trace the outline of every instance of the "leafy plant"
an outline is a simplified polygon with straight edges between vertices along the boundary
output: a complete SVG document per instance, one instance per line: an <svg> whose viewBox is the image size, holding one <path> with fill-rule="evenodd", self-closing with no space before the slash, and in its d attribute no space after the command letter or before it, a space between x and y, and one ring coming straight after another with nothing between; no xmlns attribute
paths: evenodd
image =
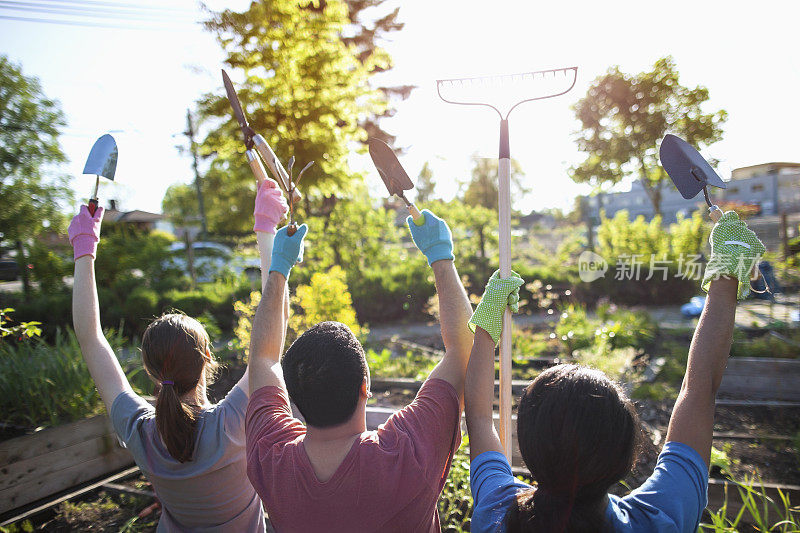
<svg viewBox="0 0 800 533"><path fill-rule="evenodd" d="M291 304L295 312L289 318L289 334L290 341L315 323L328 320L341 322L348 326L357 337L364 338L369 330L358 323L348 288L345 282L344 270L335 265L326 273L314 273L308 285L300 285L291 297ZM234 334L235 347L241 350L245 355L249 355L250 336L253 319L261 298L261 292L253 291L246 300L234 302L234 311L237 318Z"/></svg>
<svg viewBox="0 0 800 533"><path fill-rule="evenodd" d="M14 326L9 325L13 322L9 315L15 311L12 307L0 310L0 340L10 336L20 338L18 339L37 337L41 335L42 331L40 327L42 323L36 321L22 322Z"/></svg>
<svg viewBox="0 0 800 533"><path fill-rule="evenodd" d="M407 350L404 354L395 355L388 349L384 348L379 352L371 348L366 351L367 361L372 377L389 378L399 377L420 380L425 379L440 360L415 350Z"/></svg>
<svg viewBox="0 0 800 533"><path fill-rule="evenodd" d="M360 325L357 319L343 269L338 266L332 266L326 273L319 272L312 275L309 284L298 286L292 302L297 310L290 318L289 327L293 332L295 337L314 325L322 321L337 321L347 325L356 336L363 339L369 330L365 327Z"/></svg>
<svg viewBox="0 0 800 533"><path fill-rule="evenodd" d="M468 438L464 436L461 445L454 455L450 471L437 504L443 532L452 533L469 531L473 504L469 480L469 470L470 464L468 452Z"/></svg>
<svg viewBox="0 0 800 533"><path fill-rule="evenodd" d="M735 482L738 493L742 506L735 516L729 516L729 496L727 486L725 490L725 499L722 507L718 511L708 510L711 523L700 523L700 531L720 533L735 533L741 531L745 528L749 531L785 533L797 533L800 529L800 507L791 503L789 495L778 489L778 497L777 501L769 496L765 488L753 478L749 478L742 482Z"/></svg>
<svg viewBox="0 0 800 533"><path fill-rule="evenodd" d="M81 353L80 347L72 329L58 332L52 345L38 338L16 343L0 342L0 410L6 423L26 427L49 426L79 419L102 411L102 404ZM106 335L111 345L120 356L120 361L136 391L142 393L149 382L141 366L141 359L134 356L135 352L122 352L126 341L119 332L109 331Z"/></svg>

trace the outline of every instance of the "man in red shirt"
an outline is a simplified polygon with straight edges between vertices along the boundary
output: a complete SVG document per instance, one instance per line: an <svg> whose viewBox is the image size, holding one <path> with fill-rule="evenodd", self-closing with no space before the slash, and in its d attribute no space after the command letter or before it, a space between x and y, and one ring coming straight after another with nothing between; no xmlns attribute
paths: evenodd
<svg viewBox="0 0 800 533"><path fill-rule="evenodd" d="M248 477L261 498L276 531L377 532L439 532L440 528L436 503L447 476L453 452L460 443L460 420L465 374L473 337L467 325L472 310L454 265L451 233L445 222L426 209L422 226L407 219L414 241L433 269L438 296L445 354L422 387L412 403L396 413L376 431L366 431L366 404L370 394L370 378L363 348L346 325L334 322L320 322L301 335L281 358L288 314L286 280L293 264L301 257L305 225L289 238L284 227L275 236L270 270L252 326L249 368L251 396L245 421ZM291 415L290 398L306 420L307 427Z"/></svg>

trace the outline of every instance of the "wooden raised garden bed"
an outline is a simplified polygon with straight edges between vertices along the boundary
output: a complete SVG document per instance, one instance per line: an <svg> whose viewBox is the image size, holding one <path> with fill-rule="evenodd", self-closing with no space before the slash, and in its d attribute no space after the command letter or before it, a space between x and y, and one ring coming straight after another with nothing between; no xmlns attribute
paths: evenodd
<svg viewBox="0 0 800 533"><path fill-rule="evenodd" d="M0 442L0 514L4 513L66 490L74 486L134 464L131 454L120 445L107 416L101 415Z"/></svg>

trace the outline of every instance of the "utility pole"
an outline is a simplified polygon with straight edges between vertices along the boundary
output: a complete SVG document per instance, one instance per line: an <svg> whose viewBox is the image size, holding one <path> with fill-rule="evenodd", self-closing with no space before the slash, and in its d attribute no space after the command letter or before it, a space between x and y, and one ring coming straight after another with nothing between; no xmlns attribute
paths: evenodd
<svg viewBox="0 0 800 533"><path fill-rule="evenodd" d="M191 152L193 159L193 168L195 176L195 185L198 201L199 213L201 225L201 233L204 238L207 234L207 223L204 206L204 203L198 167L198 158L196 144L194 138L194 134L195 134L191 112L188 108L187 111L187 131L183 133L189 138Z"/></svg>

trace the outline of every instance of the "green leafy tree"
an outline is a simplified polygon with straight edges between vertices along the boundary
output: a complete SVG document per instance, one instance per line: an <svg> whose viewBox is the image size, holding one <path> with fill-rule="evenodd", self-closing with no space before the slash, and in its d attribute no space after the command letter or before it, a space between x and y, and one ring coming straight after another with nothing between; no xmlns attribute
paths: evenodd
<svg viewBox="0 0 800 533"><path fill-rule="evenodd" d="M426 160L419 174L415 186L417 202L424 203L433 200L434 196L435 182L433 178L433 173L428 162Z"/></svg>
<svg viewBox="0 0 800 533"><path fill-rule="evenodd" d="M381 7L387 0L345 0L349 9L348 13L350 24L347 31L342 36L342 41L355 49L358 60L362 63L370 66L370 74L375 74L389 70L392 65L391 59L387 52L378 45L378 39L385 39L387 34L401 30L405 25L397 20L400 8L396 7L388 13L381 13ZM369 116L360 121L360 125L370 137L378 137L392 145L396 137L382 130L379 125L379 118L394 116L396 110L391 106L387 106L379 115ZM416 87L412 85L386 86L377 87L388 99L406 100L411 92ZM380 57L380 61L376 61L375 57ZM376 16L366 16L376 13Z"/></svg>
<svg viewBox="0 0 800 533"><path fill-rule="evenodd" d="M300 166L312 160L317 163L305 174L301 187L306 196L305 211L328 210L333 206L330 199L341 193L356 176L348 167L347 160L354 141L363 141L368 136L361 124L386 113L388 100L385 92L371 88L368 82L371 74L392 67L388 54L370 43L368 36L354 32L348 3L341 0L318 1L277 0L269 2L253 2L245 12L226 10L214 14L206 25L215 35L225 51L237 91L253 129L263 135L284 164L293 154ZM203 180L210 231L232 233L249 231L256 184L245 159L241 132L223 92L218 91L204 97L199 104L200 115L216 126L209 131L201 145L201 154L215 156ZM359 7L366 10L374 1Z"/></svg>
<svg viewBox="0 0 800 533"><path fill-rule="evenodd" d="M193 186L185 184L173 184L168 188L162 201L162 210L173 224L178 227L183 227L195 223L199 220L199 210L196 191ZM208 198L204 203L212 203L215 207L217 204L214 198Z"/></svg>
<svg viewBox="0 0 800 533"><path fill-rule="evenodd" d="M465 273L471 273L476 277L470 281L477 287L482 288L492 270L492 265L497 265L499 260L498 251L498 219L496 211L481 205L470 205L457 199L449 202L436 201L426 206L434 213L445 220L453 233L454 251L459 265L463 265L460 269Z"/></svg>
<svg viewBox="0 0 800 533"><path fill-rule="evenodd" d="M483 158L473 155L473 167L470 180L463 184L462 201L471 206L479 206L496 211L498 207L498 159ZM510 176L513 195L523 195L529 191L525 186L522 180L523 175L521 165L515 160L511 160Z"/></svg>
<svg viewBox="0 0 800 533"><path fill-rule="evenodd" d="M580 150L588 154L584 162L572 169L573 180L580 183L590 183L596 186L617 183L628 175L639 179L653 206L655 214L660 214L662 192L665 186L671 186L668 176L659 163L658 148L660 141L666 133L676 134L694 146L701 147L712 144L720 139L727 114L724 110L705 113L702 105L709 100L709 90L701 85L691 88L681 85L675 62L670 56L657 60L651 71L631 75L622 72L617 65L609 69L606 74L596 79L585 96L573 108L583 127L577 134L576 141Z"/></svg>
<svg viewBox="0 0 800 533"><path fill-rule="evenodd" d="M57 229L63 226L65 219L58 206L72 197L64 176L55 176L50 171L53 166L67 161L58 141L59 129L65 125L64 116L57 101L50 99L44 95L37 79L25 76L20 67L14 64L5 56L0 56L0 206L0 243L15 246L26 293L30 291L27 274L26 243L47 229Z"/></svg>

